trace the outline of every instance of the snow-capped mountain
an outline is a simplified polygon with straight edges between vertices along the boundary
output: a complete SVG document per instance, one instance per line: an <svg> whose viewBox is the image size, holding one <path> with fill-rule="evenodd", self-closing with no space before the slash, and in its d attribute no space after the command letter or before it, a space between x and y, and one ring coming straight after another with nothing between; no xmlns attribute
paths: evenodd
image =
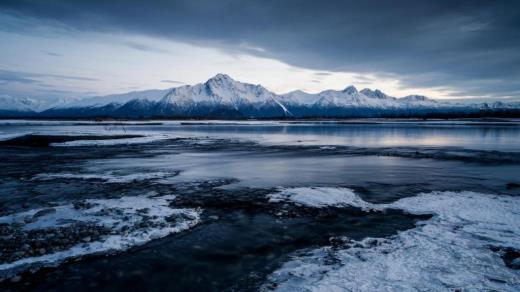
<svg viewBox="0 0 520 292"><path fill-rule="evenodd" d="M69 103L74 99L68 98L48 98L44 99L38 98L15 97L8 95L0 95L0 111L38 112L57 106Z"/></svg>
<svg viewBox="0 0 520 292"><path fill-rule="evenodd" d="M14 97L7 95L0 95L0 110L11 111L19 111L24 112L33 111L37 110L41 108L43 102L36 99L27 98L23 97Z"/></svg>
<svg viewBox="0 0 520 292"><path fill-rule="evenodd" d="M520 110L520 103L514 102L475 103L471 104L432 100L424 96L414 95L398 98L390 96L379 90L364 89L359 91L353 86L349 86L342 90L327 90L313 94L300 91L294 91L286 94L278 95L261 86L236 81L224 74L218 74L203 83L162 90L137 91L123 94L93 97L71 102L65 102L46 110L42 105L37 105L37 100L25 99L10 99L0 96L0 110L5 109L20 111L41 111L34 116L45 117L96 117L100 116L133 118L152 117L246 118L307 117L368 117L391 116L421 116L433 114L453 114L464 115L485 111Z"/></svg>
<svg viewBox="0 0 520 292"><path fill-rule="evenodd" d="M82 107L103 106L111 103L122 104L129 102L135 99L145 99L151 101L157 101L164 97L165 94L169 92L170 89L158 90L157 88L152 90L136 91L120 94L115 94L103 96L88 97L83 99L66 102L60 104L56 106L61 108Z"/></svg>
<svg viewBox="0 0 520 292"><path fill-rule="evenodd" d="M164 113L181 115L184 113L190 113L193 115L204 115L223 110L246 116L257 115L283 115L287 113L285 107L278 99L277 95L269 91L260 85L254 85L236 81L224 74L218 74L206 82L192 86L187 85L170 90L158 103L159 108Z"/></svg>

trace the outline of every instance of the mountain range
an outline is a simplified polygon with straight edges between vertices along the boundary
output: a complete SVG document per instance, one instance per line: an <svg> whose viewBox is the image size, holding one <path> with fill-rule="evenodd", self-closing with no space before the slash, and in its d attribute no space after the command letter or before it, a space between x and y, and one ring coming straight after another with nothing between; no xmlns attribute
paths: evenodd
<svg viewBox="0 0 520 292"><path fill-rule="evenodd" d="M0 117L84 118L104 117L121 118L220 118L224 119L259 118L300 118L323 117L418 117L442 115L461 116L494 114L520 115L520 102L492 102L464 103L433 100L424 96L414 95L398 98L390 96L379 90L364 89L359 91L353 86L349 86L342 90L327 90L314 94L307 93L299 90L280 95L274 93L261 86L236 81L224 74L218 74L204 83L189 85L163 90L138 91L122 94L94 97L70 101L63 101L46 105L36 99L24 98L14 98L0 94Z"/></svg>

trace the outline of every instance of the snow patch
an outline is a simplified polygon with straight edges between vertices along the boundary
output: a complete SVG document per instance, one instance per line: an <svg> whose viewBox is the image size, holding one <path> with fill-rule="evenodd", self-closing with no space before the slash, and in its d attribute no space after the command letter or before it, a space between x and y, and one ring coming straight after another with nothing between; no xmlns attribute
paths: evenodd
<svg viewBox="0 0 520 292"><path fill-rule="evenodd" d="M321 208L326 207L340 207L351 206L360 208L364 210L370 210L375 208L376 206L370 203L363 201L353 190L346 188L320 187L315 188L311 187L300 187L298 188L285 188L276 193L268 195L269 202L274 203L285 202L289 202L309 207Z"/></svg>
<svg viewBox="0 0 520 292"><path fill-rule="evenodd" d="M20 137L21 137L32 134L30 133L32 132L27 132L23 133L0 133L0 141L6 141Z"/></svg>
<svg viewBox="0 0 520 292"><path fill-rule="evenodd" d="M82 202L84 207L80 208L71 204L54 207L54 211L41 216L34 215L43 209L36 209L0 217L0 223L22 223L27 216L34 216L36 221L25 224L21 230L45 229L50 230L79 222L93 224L113 230L110 234L102 236L99 240L86 243L79 243L68 249L39 256L22 258L16 261L8 263L0 263L0 276L24 270L30 267L37 267L58 264L70 258L99 253L125 250L134 246L141 245L155 239L186 230L199 223L202 210L196 209L176 209L169 206L170 202L176 198L172 195L156 196L152 193L148 195L117 198L119 199L89 199ZM176 216L174 222L166 219L172 216ZM146 221L146 225L141 224Z"/></svg>
<svg viewBox="0 0 520 292"><path fill-rule="evenodd" d="M463 192L437 192L420 194L414 197L401 199L391 204L372 205L381 210L388 208L400 209L413 214L434 214L432 219L419 222L415 228L401 232L389 238L368 238L361 241L348 241L343 248L324 247L309 252L305 255L296 256L270 276L263 290L296 291L451 291L455 290L474 291L492 290L501 291L518 291L520 287L520 271L508 268L496 252L491 251L490 247L520 249L520 213L517 208L520 204L520 197L499 196L465 191ZM362 207L365 205L355 200L349 205ZM326 195L331 190L325 189L321 195ZM331 257L337 259L336 263L329 262ZM351 190L343 190L349 197Z"/></svg>

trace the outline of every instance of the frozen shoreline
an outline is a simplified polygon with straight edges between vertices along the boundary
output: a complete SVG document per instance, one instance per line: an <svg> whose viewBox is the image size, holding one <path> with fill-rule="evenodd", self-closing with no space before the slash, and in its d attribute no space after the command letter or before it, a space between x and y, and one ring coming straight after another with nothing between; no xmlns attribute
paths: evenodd
<svg viewBox="0 0 520 292"><path fill-rule="evenodd" d="M508 268L498 254L489 248L520 250L520 214L517 209L520 204L520 197L500 196L470 192L440 192L428 193L401 199L391 204L370 204L353 195L352 190L339 188L334 190L337 200L327 202L327 206L347 206L358 207L367 211L372 210L399 209L414 214L435 214L432 219L420 222L415 228L401 232L397 235L389 238L367 238L361 241L352 241L345 237L343 247L337 248L325 247L310 251L304 255L297 255L270 276L264 290L291 291L299 290L318 291L345 290L350 291L367 291L398 290L402 291L460 289L516 291L520 288L520 271ZM274 198L283 197L284 202L300 204L310 207L320 208L324 206L321 197L331 193L333 188L299 188L281 190ZM338 260L337 264L327 264L325 258L332 257Z"/></svg>

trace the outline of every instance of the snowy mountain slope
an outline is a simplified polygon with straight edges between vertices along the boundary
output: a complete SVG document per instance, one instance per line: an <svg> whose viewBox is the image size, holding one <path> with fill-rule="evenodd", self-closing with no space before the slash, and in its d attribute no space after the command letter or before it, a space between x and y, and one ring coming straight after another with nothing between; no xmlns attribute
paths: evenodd
<svg viewBox="0 0 520 292"><path fill-rule="evenodd" d="M206 82L192 86L185 86L174 88L159 101L158 106L162 108L163 112L178 113L206 114L214 110L229 110L243 113L245 116L268 115L272 113L283 116L287 111L283 104L279 101L277 96L260 85L254 85L236 81L224 74L218 74Z"/></svg>
<svg viewBox="0 0 520 292"><path fill-rule="evenodd" d="M276 95L260 85L255 85L239 82L232 79L228 76L224 74L219 74L204 83L191 86L185 86L173 89L160 101L163 103L175 104L180 106L188 104L207 103L215 106L222 105L230 106L237 109L245 105L261 106L267 104L271 104L276 103Z"/></svg>
<svg viewBox="0 0 520 292"><path fill-rule="evenodd" d="M111 103L116 103L123 104L135 99L146 99L150 101L157 101L164 97L164 95L170 91L170 89L166 89L162 90L152 89L154 90L134 91L130 92L121 94L116 94L104 96L98 96L86 98L69 102L65 102L58 105L55 107L64 108L80 107L97 106L102 106L107 105Z"/></svg>
<svg viewBox="0 0 520 292"><path fill-rule="evenodd" d="M44 102L36 99L27 98L23 97L14 97L7 95L0 95L0 109L3 110L18 111L27 112L32 111L36 111L44 106Z"/></svg>

